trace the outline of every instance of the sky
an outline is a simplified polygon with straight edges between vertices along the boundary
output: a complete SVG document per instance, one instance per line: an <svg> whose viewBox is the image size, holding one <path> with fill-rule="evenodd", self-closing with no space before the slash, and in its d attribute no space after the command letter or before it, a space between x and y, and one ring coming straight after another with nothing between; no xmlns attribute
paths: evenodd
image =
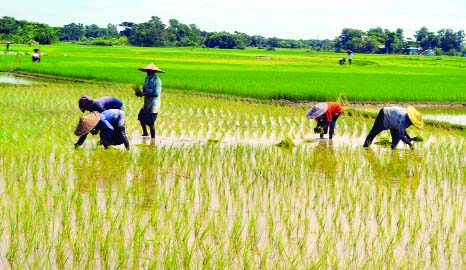
<svg viewBox="0 0 466 270"><path fill-rule="evenodd" d="M412 38L416 31L425 26L429 31L436 32L441 29L451 29L455 31L466 30L466 0L444 0L440 1L426 0L387 0L383 1L365 0L344 1L340 0L235 0L231 1L217 0L88 0L43 0L35 2L28 0L2 0L0 16L9 16L19 20L44 23L53 26L61 26L72 23L80 23L84 25L95 24L103 28L110 24L119 24L123 22L143 23L149 21L152 16L158 16L167 26L169 19L176 19L183 24L194 24L202 30L212 32L216 31L241 32L251 35L256 35L286 39L333 39L339 36L343 28L352 28L364 31L377 27L394 31L398 28L402 28L406 38Z"/></svg>

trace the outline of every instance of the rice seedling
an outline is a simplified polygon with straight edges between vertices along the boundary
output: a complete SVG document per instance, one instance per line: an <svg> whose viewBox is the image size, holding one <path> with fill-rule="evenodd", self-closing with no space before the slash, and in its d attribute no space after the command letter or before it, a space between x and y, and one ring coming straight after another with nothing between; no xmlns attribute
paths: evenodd
<svg viewBox="0 0 466 270"><path fill-rule="evenodd" d="M136 119L141 100L135 98L130 85L102 85L58 83L41 86L0 86L0 195L0 268L81 269L109 268L114 269L236 269L240 268L263 269L392 269L463 269L466 265L464 254L465 240L466 169L464 132L447 126L428 125L415 135L423 138L413 151L401 144L393 151L377 144L363 150L362 143L373 120L362 115L342 115L338 121L334 140L313 140L315 134L311 133L314 123L305 117L305 107L188 93L169 89L164 92L162 110L156 123L158 135L154 144L146 144L138 139L140 127ZM84 91L93 96L114 95L125 102L128 132L134 143L130 152L116 147L106 150L98 146L98 139L91 136L81 150L75 150L73 131L80 114L76 100ZM286 141L293 142L294 146L285 150L273 145Z"/></svg>

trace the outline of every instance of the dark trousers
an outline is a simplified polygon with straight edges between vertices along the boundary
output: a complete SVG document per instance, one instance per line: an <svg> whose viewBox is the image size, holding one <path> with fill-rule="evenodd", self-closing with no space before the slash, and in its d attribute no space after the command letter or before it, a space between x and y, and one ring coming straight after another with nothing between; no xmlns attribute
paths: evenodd
<svg viewBox="0 0 466 270"><path fill-rule="evenodd" d="M383 131L387 129L385 128L384 127L384 114L383 109L381 109L378 114L372 128L367 137L365 141L364 146L365 147L369 146L373 141L376 136ZM392 148L396 147L401 138L400 139L399 133L397 129L390 129L391 136L392 140Z"/></svg>
<svg viewBox="0 0 466 270"><path fill-rule="evenodd" d="M146 126L149 126L151 137L151 138L155 138L155 132L156 134L155 127L155 122L157 118L157 113L144 113L142 108L139 112L138 117L138 121L139 119L143 132L142 136L146 136L148 135L147 131Z"/></svg>
<svg viewBox="0 0 466 270"><path fill-rule="evenodd" d="M383 109L381 109L378 114L376 118L372 128L367 137L365 141L364 146L366 146L370 145L376 136L385 129L383 124L384 120L384 114Z"/></svg>
<svg viewBox="0 0 466 270"><path fill-rule="evenodd" d="M106 144L104 144L105 149L106 147L107 149L108 145L117 145L124 144L125 148L129 150L129 142L128 138L126 134L126 130L124 126L120 127L115 127L114 125L114 130L110 138ZM101 142L103 137L105 137L106 133L105 130L103 133L101 130L100 134Z"/></svg>
<svg viewBox="0 0 466 270"><path fill-rule="evenodd" d="M340 113L336 115L332 115L332 119L330 123L327 122L325 116L323 116L319 122L317 124L316 128L321 127L323 128L324 132L320 134L320 138L322 139L324 134L327 134L327 130L329 133L329 139L332 139L334 134L334 130L336 122L340 115Z"/></svg>

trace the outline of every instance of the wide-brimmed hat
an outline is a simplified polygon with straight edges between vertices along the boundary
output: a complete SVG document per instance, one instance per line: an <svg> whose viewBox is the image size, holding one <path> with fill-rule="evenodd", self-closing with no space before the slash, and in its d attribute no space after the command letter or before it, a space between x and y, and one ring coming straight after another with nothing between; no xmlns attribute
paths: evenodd
<svg viewBox="0 0 466 270"><path fill-rule="evenodd" d="M156 73L165 73L165 72L156 66L152 63L151 63L146 66L138 69L139 70L144 72L153 71Z"/></svg>
<svg viewBox="0 0 466 270"><path fill-rule="evenodd" d="M74 134L77 136L81 136L86 134L90 132L98 123L100 119L100 115L99 113L94 111L89 114L85 115L81 117L80 118L79 122L75 129Z"/></svg>
<svg viewBox="0 0 466 270"><path fill-rule="evenodd" d="M327 111L328 105L326 102L316 103L307 113L307 117L310 119L313 119L321 116Z"/></svg>
<svg viewBox="0 0 466 270"><path fill-rule="evenodd" d="M79 107L82 112L83 112L94 102L91 97L83 93L79 100Z"/></svg>
<svg viewBox="0 0 466 270"><path fill-rule="evenodd" d="M408 106L407 109L408 116L413 125L418 128L422 130L424 122L423 124L422 114L418 111L412 106Z"/></svg>

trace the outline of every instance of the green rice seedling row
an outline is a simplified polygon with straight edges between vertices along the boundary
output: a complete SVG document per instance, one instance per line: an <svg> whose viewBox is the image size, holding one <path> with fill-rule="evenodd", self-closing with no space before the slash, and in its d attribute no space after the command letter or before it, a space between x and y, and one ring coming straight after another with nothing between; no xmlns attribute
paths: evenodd
<svg viewBox="0 0 466 270"><path fill-rule="evenodd" d="M153 61L167 73L162 76L165 87L187 91L199 91L265 99L314 100L318 101L333 100L342 94L352 101L443 102L462 103L466 98L465 90L466 84L464 73L466 62L465 57L435 57L404 55L356 55L353 65L341 66L336 63L343 54L280 49L275 51L268 51L259 49L231 50L196 48L166 48L98 47L69 44L40 46L45 55L40 63L31 63L29 53L31 46L16 45L11 53L0 56L1 70L6 70L89 80L125 83L140 82L140 72L136 69ZM13 52L22 54L20 62Z"/></svg>
<svg viewBox="0 0 466 270"><path fill-rule="evenodd" d="M163 94L162 109L156 123L157 137L154 142L140 137L137 113L142 101L134 96L130 85L65 83L17 86L0 85L0 230L0 264L2 269L351 269L464 269L466 262L465 252L466 148L464 131L427 123L422 132L408 128L409 135L423 137L413 151L400 144L395 152L386 146L374 144L369 150L361 147L374 119L361 116L347 108L337 123L334 140L316 140L317 136L311 132L315 123L305 117L307 106L266 102L166 89ZM132 148L129 152L120 147L103 148L96 137L90 136L81 149L75 151L73 130L80 115L76 100L83 92L93 96L112 95L124 101L128 131ZM278 144L287 140L293 144Z"/></svg>

